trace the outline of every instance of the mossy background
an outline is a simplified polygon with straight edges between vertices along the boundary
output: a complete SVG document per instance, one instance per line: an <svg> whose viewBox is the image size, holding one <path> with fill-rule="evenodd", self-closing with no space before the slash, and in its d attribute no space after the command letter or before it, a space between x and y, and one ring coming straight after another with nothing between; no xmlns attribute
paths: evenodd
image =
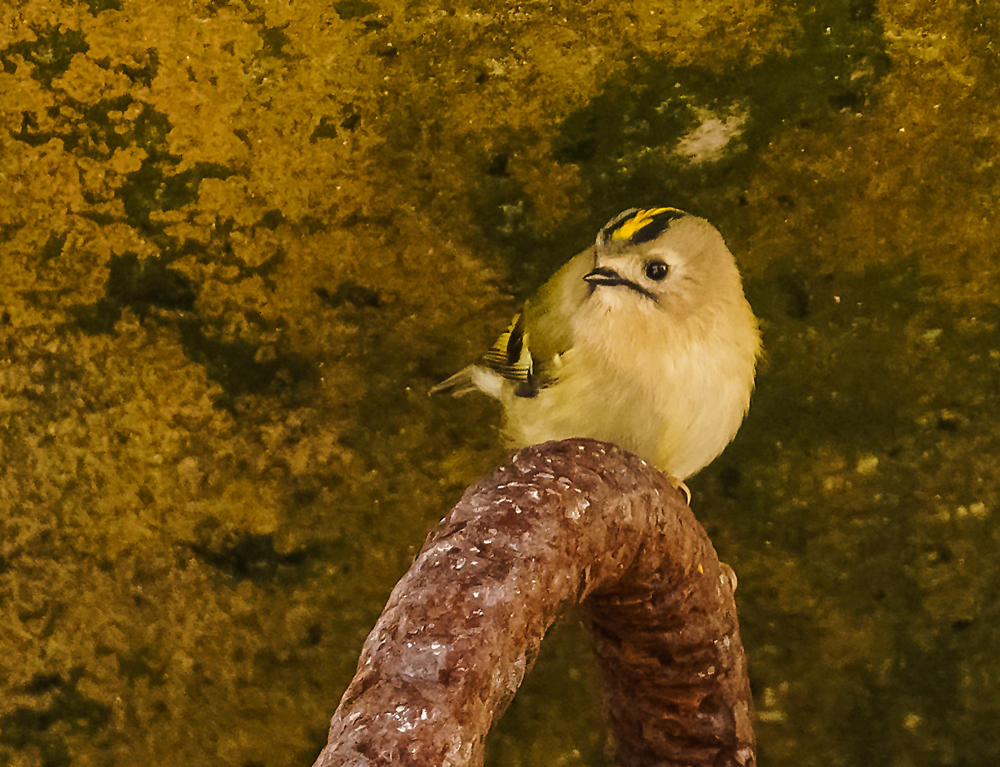
<svg viewBox="0 0 1000 767"><path fill-rule="evenodd" d="M513 307L616 213L630 205L673 204L712 219L736 253L767 347L750 416L730 450L691 482L695 510L740 578L738 597L759 719L761 765L992 765L1000 762L1000 425L1000 247L994 222L1000 197L1000 10L973 0L882 0L499 3L272 0L17 0L0 11L0 765L311 765L367 633L426 534L469 484L501 461L497 408L483 399L428 399L427 388L473 359L503 328ZM490 765L603 765L599 696L585 635L571 616L551 633L539 662L491 740Z"/></svg>

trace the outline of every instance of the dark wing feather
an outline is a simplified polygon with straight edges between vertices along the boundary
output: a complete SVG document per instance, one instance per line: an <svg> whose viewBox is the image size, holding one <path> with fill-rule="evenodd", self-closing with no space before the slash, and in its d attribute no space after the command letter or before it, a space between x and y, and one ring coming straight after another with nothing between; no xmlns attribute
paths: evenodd
<svg viewBox="0 0 1000 767"><path fill-rule="evenodd" d="M523 313L517 313L513 318L507 329L502 333L493 346L482 358L482 364L496 372L514 385L514 391L517 396L528 397L535 396L544 385L536 376L535 361L530 351L528 335L525 330Z"/></svg>
<svg viewBox="0 0 1000 767"><path fill-rule="evenodd" d="M523 323L523 315L519 313L514 315L509 326L498 338L491 348L483 356L482 363L508 380L515 383L524 383L528 381L531 374L532 360L526 341Z"/></svg>

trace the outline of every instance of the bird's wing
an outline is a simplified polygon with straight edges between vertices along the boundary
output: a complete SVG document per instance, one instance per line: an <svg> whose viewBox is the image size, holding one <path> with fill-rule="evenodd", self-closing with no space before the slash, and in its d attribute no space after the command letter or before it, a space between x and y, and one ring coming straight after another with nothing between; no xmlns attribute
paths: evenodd
<svg viewBox="0 0 1000 767"><path fill-rule="evenodd" d="M536 361L532 354L527 333L525 329L524 314L519 313L514 315L509 326L482 358L482 364L513 384L515 393L519 396L534 396L545 384L539 380Z"/></svg>
<svg viewBox="0 0 1000 767"><path fill-rule="evenodd" d="M503 381L511 382L515 396L532 397L558 381L562 355L573 346L572 316L589 294L588 287L583 277L593 266L593 253L589 248L563 266L539 291L538 295L527 303L522 311L514 315L509 325L477 364L467 367L431 389L431 393L448 392L458 396L477 390L499 398Z"/></svg>
<svg viewBox="0 0 1000 767"><path fill-rule="evenodd" d="M589 249L579 254L562 267L525 305L523 311L515 315L507 329L484 357L481 364L513 383L516 396L532 397L558 381L563 356L573 345L572 317L589 295L589 289L583 277L593 266L593 251Z"/></svg>
<svg viewBox="0 0 1000 767"><path fill-rule="evenodd" d="M430 394L446 392L458 397L477 390L499 398L503 380L509 381L519 396L534 396L539 389L535 374L535 364L527 344L527 335L524 328L523 314L519 313L514 315L508 327L476 365L471 365L431 388Z"/></svg>

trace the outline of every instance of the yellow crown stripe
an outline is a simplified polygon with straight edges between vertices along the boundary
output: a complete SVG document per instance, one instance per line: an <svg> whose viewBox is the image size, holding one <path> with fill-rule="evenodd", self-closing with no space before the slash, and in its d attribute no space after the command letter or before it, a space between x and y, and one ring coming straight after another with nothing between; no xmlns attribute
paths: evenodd
<svg viewBox="0 0 1000 767"><path fill-rule="evenodd" d="M632 218L625 222L612 233L612 240L629 240L641 229L653 222L655 216L661 213L673 210L672 208L667 207L639 210Z"/></svg>

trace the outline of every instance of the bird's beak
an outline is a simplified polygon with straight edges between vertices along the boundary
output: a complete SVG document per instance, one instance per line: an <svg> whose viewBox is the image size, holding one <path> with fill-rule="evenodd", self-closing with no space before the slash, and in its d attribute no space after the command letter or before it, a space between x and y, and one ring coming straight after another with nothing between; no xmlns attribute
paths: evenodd
<svg viewBox="0 0 1000 767"><path fill-rule="evenodd" d="M584 276L584 280L589 284L591 294L599 286L622 286L634 291L640 295L653 301L659 303L657 296L636 283L623 277L613 269L606 267L598 267Z"/></svg>
<svg viewBox="0 0 1000 767"><path fill-rule="evenodd" d="M585 275L584 280L593 286L616 286L625 285L632 286L631 281L624 279L613 269L606 267L598 267Z"/></svg>

